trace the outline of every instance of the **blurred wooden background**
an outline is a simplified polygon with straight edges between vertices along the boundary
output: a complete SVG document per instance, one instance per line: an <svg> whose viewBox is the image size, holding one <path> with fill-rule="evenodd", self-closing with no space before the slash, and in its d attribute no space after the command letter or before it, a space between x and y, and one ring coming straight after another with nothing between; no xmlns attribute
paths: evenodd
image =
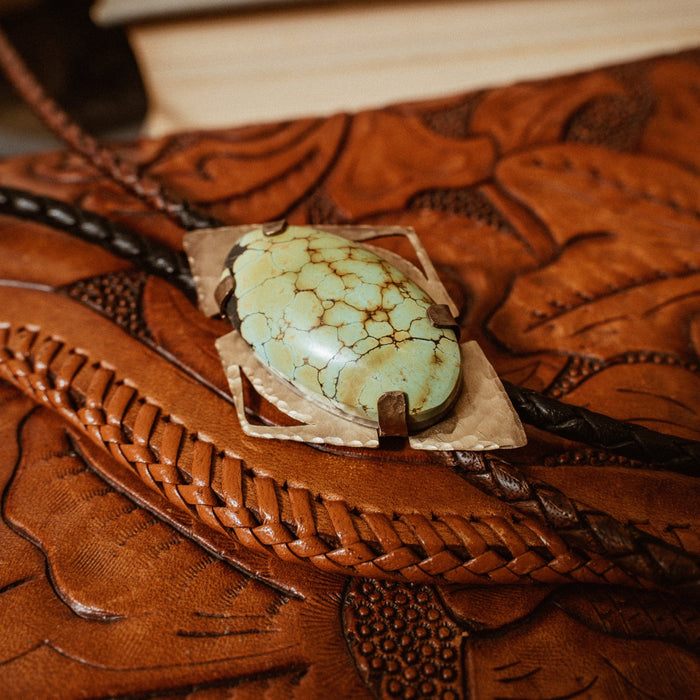
<svg viewBox="0 0 700 700"><path fill-rule="evenodd" d="M531 78L540 78L696 46L700 43L700 2L693 0L404 0L299 2L295 0L155 0L0 0L0 20L50 92L89 129L107 138L129 138L139 134L156 135L182 129L232 126L353 110L439 96ZM0 155L50 147L55 144L6 90L0 94Z"/></svg>

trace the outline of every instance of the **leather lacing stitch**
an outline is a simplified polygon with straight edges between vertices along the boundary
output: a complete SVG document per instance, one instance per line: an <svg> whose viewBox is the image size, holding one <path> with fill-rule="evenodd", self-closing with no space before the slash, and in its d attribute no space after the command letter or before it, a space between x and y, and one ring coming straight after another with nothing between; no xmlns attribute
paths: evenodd
<svg viewBox="0 0 700 700"><path fill-rule="evenodd" d="M626 584L647 583L628 574L605 557L574 549L548 527L530 518L511 523L502 517L468 519L460 515L444 515L432 520L420 514L391 515L374 512L353 513L343 501L316 501L307 489L281 486L268 476L257 476L234 456L220 453L213 444L193 434L126 383L118 380L113 370L91 362L85 354L66 347L59 339L40 335L38 329L5 327L0 334L0 374L41 404L52 408L106 449L160 495L217 531L233 537L246 547L275 554L286 561L307 561L325 571L425 583L503 584L529 582L553 583L580 582Z"/></svg>

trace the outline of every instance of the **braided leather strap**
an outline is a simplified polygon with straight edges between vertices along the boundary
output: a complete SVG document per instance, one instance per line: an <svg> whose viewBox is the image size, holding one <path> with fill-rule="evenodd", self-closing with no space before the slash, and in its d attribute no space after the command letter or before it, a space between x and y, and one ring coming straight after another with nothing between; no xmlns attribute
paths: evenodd
<svg viewBox="0 0 700 700"><path fill-rule="evenodd" d="M108 149L101 146L96 139L84 132L56 102L49 97L12 46L4 32L0 28L0 67L19 94L49 130L87 160L93 166L127 191L146 203L154 209L165 214L186 230L209 227L219 225L217 220L197 212L185 201L168 195L157 182L140 174L133 165L123 162Z"/></svg>
<svg viewBox="0 0 700 700"><path fill-rule="evenodd" d="M649 578L627 574L624 561L616 565L602 555L571 546L536 518L526 518L513 522L497 516L470 518L458 513L446 513L429 519L420 513L395 514L351 508L339 499L318 499L306 488L294 487L253 471L245 462L187 428L177 416L168 415L113 370L93 361L84 351L68 347L59 339L36 328L7 327L0 329L0 377L19 388L39 404L51 409L102 447L155 493L216 532L232 538L252 550L269 552L289 562L307 562L327 572L401 580L416 583L502 584L575 582L649 585Z"/></svg>
<svg viewBox="0 0 700 700"><path fill-rule="evenodd" d="M652 463L667 469L694 476L700 475L700 443L655 432L642 426L615 420L607 416L551 399L535 391L504 382L505 388L521 420L542 430L637 460L643 463Z"/></svg>
<svg viewBox="0 0 700 700"><path fill-rule="evenodd" d="M608 514L595 511L571 499L551 485L530 480L518 469L490 453L462 452L441 453L447 463L469 482L483 491L504 501L529 517L536 514L572 547L581 547L600 554L615 562L629 574L657 582L691 583L696 587L700 581L700 560L691 554L647 534L628 524L621 523Z"/></svg>
<svg viewBox="0 0 700 700"><path fill-rule="evenodd" d="M192 300L196 299L196 291L186 256L154 240L138 234L127 227L113 222L96 214L48 197L39 196L17 189L0 187L0 212L42 223L76 236L90 243L99 245L113 254L127 260L135 266L162 277L182 290Z"/></svg>

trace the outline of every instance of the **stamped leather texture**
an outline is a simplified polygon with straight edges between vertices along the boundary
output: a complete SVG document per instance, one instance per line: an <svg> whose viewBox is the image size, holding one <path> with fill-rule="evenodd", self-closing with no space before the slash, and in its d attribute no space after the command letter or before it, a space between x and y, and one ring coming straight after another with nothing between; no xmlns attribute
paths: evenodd
<svg viewBox="0 0 700 700"><path fill-rule="evenodd" d="M44 224L0 215L0 493L0 685L3 697L364 698L680 698L700 693L698 586L700 554L698 480L528 429L529 446L488 456L448 459L392 443L378 450L318 447L249 438L240 429L213 342L229 330L223 321L205 318L181 291L112 254ZM237 129L181 134L114 147L120 156L205 212L231 225L287 218L289 222L414 226L460 312L461 337L477 340L502 378L560 400L678 436L700 440L700 51L564 77L373 111ZM59 151L0 161L0 184L52 197L108 217L179 251L184 232L68 153ZM250 420L281 421L285 418L247 391Z"/></svg>

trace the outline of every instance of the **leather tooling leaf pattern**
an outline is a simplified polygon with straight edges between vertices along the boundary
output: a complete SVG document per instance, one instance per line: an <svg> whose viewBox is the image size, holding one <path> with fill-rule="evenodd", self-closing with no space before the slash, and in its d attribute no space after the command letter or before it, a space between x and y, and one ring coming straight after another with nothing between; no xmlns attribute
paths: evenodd
<svg viewBox="0 0 700 700"><path fill-rule="evenodd" d="M569 352L605 357L620 350L620 336L636 344L624 349L674 354L686 360L694 356L686 341L687 332L676 334L671 330L687 324L698 308L697 292L700 256L697 244L695 178L685 170L651 158L620 155L610 164L604 150L596 147L567 145L538 149L501 162L497 173L500 180L546 224L557 244L557 255L549 264L518 279L508 299L491 320L493 331L519 353L544 349L556 338L557 347ZM674 196L668 197L658 191L657 177L669 186ZM586 198L575 197L574 192L586 191ZM510 327L507 340L500 328Z"/></svg>
<svg viewBox="0 0 700 700"><path fill-rule="evenodd" d="M695 589L659 591L594 549L596 532L619 537L621 552L632 535L692 557L700 555L695 479L658 471L532 431L530 445L506 456L518 473L493 465L469 484L444 464L401 448L370 451L262 443L245 437L238 427L213 345L226 324L202 317L183 295L164 281L129 269L124 261L44 225L0 217L0 401L0 625L0 684L6 697L81 697L297 698L326 697L674 698L693 696L698 680L698 610ZM287 217L293 223L399 224L415 227L450 292L460 303L462 332L477 339L502 377L610 415L695 439L700 438L699 329L700 218L697 201L700 57L690 54L360 114L174 136L118 146L119 153L193 203L231 224ZM72 156L59 152L0 161L1 183L80 204L179 249L182 232ZM275 411L250 399L251 420L277 421ZM532 512L522 511L524 484L533 491ZM560 535L585 524L575 547ZM474 484L479 478L501 489L504 498ZM550 517L545 523L535 505L546 499Z"/></svg>

